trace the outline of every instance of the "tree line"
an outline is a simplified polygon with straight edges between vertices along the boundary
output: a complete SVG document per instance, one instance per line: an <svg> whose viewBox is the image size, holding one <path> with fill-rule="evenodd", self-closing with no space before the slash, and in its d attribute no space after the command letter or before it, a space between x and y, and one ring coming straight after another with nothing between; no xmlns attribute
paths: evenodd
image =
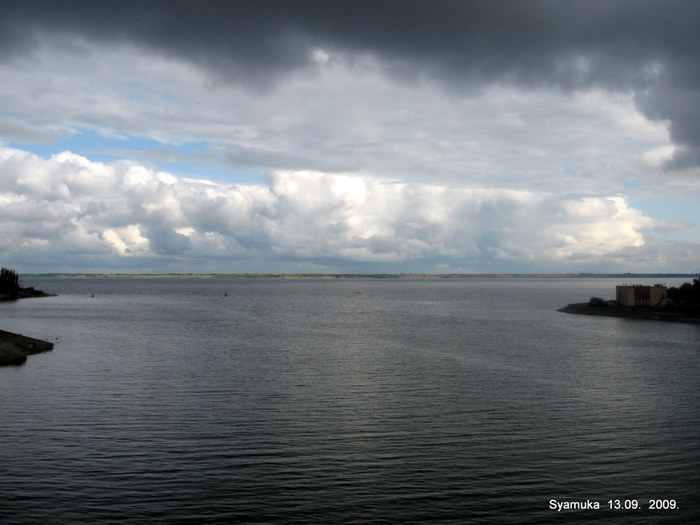
<svg viewBox="0 0 700 525"><path fill-rule="evenodd" d="M692 283L688 282L684 283L678 287L671 287L667 289L666 297L668 301L666 308L684 311L693 310L700 310L700 279L695 278ZM611 302L595 296L590 298L587 306L596 307L606 307Z"/></svg>
<svg viewBox="0 0 700 525"><path fill-rule="evenodd" d="M20 291L19 275L14 270L3 267L0 270L0 295L5 295L13 298L18 296Z"/></svg>
<svg viewBox="0 0 700 525"><path fill-rule="evenodd" d="M673 305L684 306L696 308L700 308L700 279L693 279L692 283L687 282L682 284L680 287L672 287L667 290L667 299L672 302Z"/></svg>

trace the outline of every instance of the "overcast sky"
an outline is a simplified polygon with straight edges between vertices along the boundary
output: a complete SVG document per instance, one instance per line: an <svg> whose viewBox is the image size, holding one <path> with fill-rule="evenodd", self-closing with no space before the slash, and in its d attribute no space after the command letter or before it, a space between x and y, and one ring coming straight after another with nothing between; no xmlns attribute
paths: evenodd
<svg viewBox="0 0 700 525"><path fill-rule="evenodd" d="M362 273L698 272L700 255L700 2L667 0L503 1L398 0L232 1L0 1L0 264L26 272L279 272Z"/></svg>

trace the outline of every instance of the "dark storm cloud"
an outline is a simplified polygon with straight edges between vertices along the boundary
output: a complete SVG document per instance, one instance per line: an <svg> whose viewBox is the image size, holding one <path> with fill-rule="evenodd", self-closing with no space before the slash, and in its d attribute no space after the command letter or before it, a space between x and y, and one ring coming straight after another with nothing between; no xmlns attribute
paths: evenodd
<svg viewBox="0 0 700 525"><path fill-rule="evenodd" d="M129 42L193 61L226 79L270 88L279 76L311 63L313 48L373 55L393 74L408 79L425 75L440 79L452 90L478 88L486 82L502 82L528 87L544 86L565 89L599 88L635 92L638 107L650 118L669 121L672 137L679 150L668 166L678 168L700 164L700 69L696 54L700 46L700 33L696 28L700 15L700 2L679 0L525 1L346 0L252 1L166 1L132 2L66 1L3 2L0 41L2 57L31 50L43 35L74 36L103 43Z"/></svg>

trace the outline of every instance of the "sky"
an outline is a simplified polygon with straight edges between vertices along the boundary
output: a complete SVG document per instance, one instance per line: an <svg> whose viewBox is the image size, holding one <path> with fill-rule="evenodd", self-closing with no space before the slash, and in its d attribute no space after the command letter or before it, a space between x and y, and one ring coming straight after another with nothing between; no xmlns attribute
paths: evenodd
<svg viewBox="0 0 700 525"><path fill-rule="evenodd" d="M428 0L84 1L0 1L0 264L24 273L62 272L167 273L539 273L700 272L700 31L700 3L692 0L479 1Z"/></svg>

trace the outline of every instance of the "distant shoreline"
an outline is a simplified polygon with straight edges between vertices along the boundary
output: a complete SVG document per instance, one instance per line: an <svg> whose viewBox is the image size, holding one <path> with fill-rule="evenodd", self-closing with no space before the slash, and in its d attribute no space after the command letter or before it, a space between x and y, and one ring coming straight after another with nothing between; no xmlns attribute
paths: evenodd
<svg viewBox="0 0 700 525"><path fill-rule="evenodd" d="M613 317L635 319L658 320L671 322L694 323L700 323L700 313L690 312L664 311L660 309L654 309L647 307L629 307L620 305L610 304L606 306L591 306L587 303L573 303L559 309L559 312L575 314L604 316Z"/></svg>
<svg viewBox="0 0 700 525"><path fill-rule="evenodd" d="M570 274L429 274L411 274L407 273L395 274L321 274L299 273L260 274L256 273L234 273L230 274L216 273L203 274L183 273L154 274L148 273L131 274L127 273L39 273L37 274L24 274L24 278L56 278L77 279L98 278L141 279L146 278L157 279L217 279L523 279L534 278L538 279L603 278L631 279L652 278L664 279L697 277L698 273L665 273L633 274L629 273L617 274L592 274L588 273Z"/></svg>

